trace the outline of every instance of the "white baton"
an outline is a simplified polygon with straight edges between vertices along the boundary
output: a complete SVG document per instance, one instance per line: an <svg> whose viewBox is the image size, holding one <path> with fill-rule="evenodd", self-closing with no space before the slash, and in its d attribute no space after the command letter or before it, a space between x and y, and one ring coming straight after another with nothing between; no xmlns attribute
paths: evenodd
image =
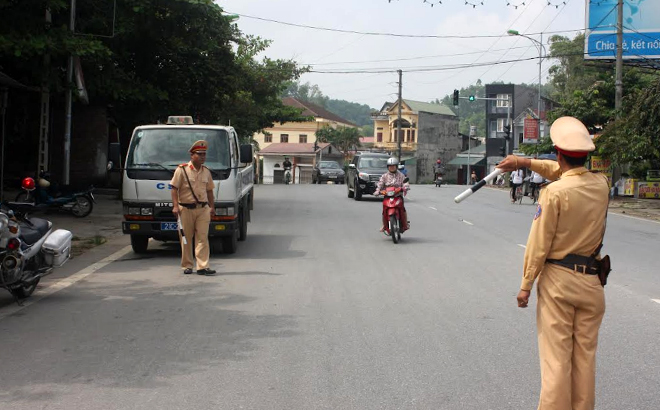
<svg viewBox="0 0 660 410"><path fill-rule="evenodd" d="M187 239L186 239L182 224L181 219L179 214L177 217L177 222L179 231L182 237L182 241L184 245L187 245Z"/></svg>
<svg viewBox="0 0 660 410"><path fill-rule="evenodd" d="M503 173L502 169L496 168L495 170L486 176L481 180L473 186L454 198L455 203L459 203L468 197L481 188L489 182L490 182L499 175Z"/></svg>

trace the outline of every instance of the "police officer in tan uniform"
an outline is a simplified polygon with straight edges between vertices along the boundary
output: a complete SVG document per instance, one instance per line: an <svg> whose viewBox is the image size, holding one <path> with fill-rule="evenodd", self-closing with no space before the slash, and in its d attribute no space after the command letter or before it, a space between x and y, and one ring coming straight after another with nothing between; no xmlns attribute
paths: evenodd
<svg viewBox="0 0 660 410"><path fill-rule="evenodd" d="M179 232L181 242L182 254L181 266L185 274L191 274L193 269L192 241L195 240L195 256L197 264L197 273L201 275L213 275L216 271L209 268L209 257L210 251L208 237L209 226L211 217L215 215L213 190L214 186L212 175L209 169L203 165L206 159L207 141L199 140L194 143L190 149L191 161L178 167L175 172L171 181L172 189L173 214L180 217L187 244L181 239L181 233Z"/></svg>
<svg viewBox="0 0 660 410"><path fill-rule="evenodd" d="M557 151L557 162L525 159L510 155L497 166L506 172L526 167L554 181L541 192L526 248L521 288L517 297L518 307L527 308L534 281L538 279L537 327L542 381L538 410L593 410L595 406L595 387L596 353L598 334L605 309L604 289L595 270L581 261L599 250L603 238L608 201L608 183L605 176L589 172L584 166L587 154L595 149L588 131L580 121L572 117L563 117L556 120L551 127L550 136Z"/></svg>

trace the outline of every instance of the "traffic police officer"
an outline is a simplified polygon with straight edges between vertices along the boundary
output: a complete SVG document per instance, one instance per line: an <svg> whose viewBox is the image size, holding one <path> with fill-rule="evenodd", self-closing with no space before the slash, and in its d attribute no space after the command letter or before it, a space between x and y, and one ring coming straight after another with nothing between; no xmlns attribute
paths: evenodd
<svg viewBox="0 0 660 410"><path fill-rule="evenodd" d="M597 274L586 265L564 263L572 257L578 259L592 255L599 249L603 239L608 201L608 183L605 176L589 172L584 166L587 154L595 149L588 131L580 121L572 117L562 117L555 121L550 130L550 137L557 151L557 162L525 159L510 155L497 166L505 171L512 171L524 166L554 181L542 191L526 247L521 288L517 297L518 307L527 308L533 283L538 278L537 326L542 385L538 410L593 410L595 406L595 360L599 328L605 311L604 291Z"/></svg>
<svg viewBox="0 0 660 410"><path fill-rule="evenodd" d="M171 181L172 189L173 213L176 217L180 216L183 232L187 240L185 245L179 232L181 242L182 254L181 266L185 274L192 274L193 268L192 241L195 240L195 256L197 264L197 273L201 275L212 275L216 271L209 268L209 257L210 251L209 247L208 234L211 216L215 216L213 188L214 184L210 170L203 165L206 159L207 141L199 140L194 143L190 149L191 162L178 166Z"/></svg>

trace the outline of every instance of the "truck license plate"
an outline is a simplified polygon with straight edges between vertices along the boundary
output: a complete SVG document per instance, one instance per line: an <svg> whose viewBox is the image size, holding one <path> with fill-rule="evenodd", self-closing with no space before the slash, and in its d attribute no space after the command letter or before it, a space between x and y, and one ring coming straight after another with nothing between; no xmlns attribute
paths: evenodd
<svg viewBox="0 0 660 410"><path fill-rule="evenodd" d="M166 231L177 230L177 223L175 222L162 222L161 225L161 231Z"/></svg>

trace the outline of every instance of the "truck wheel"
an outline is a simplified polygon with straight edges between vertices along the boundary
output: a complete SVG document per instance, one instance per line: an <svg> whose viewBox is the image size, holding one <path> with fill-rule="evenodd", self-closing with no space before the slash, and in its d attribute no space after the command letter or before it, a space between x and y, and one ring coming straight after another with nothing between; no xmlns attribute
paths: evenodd
<svg viewBox="0 0 660 410"><path fill-rule="evenodd" d="M233 233L230 237L223 237L222 240L222 245L223 253L228 254L233 254L236 252L238 244L237 237L237 233Z"/></svg>
<svg viewBox="0 0 660 410"><path fill-rule="evenodd" d="M247 212L246 208L241 208L241 210L239 214L239 227L238 240L240 241L244 241L247 239L248 221Z"/></svg>
<svg viewBox="0 0 660 410"><path fill-rule="evenodd" d="M140 235L130 235L131 241L131 246L134 252L138 254L143 254L147 252L149 237Z"/></svg>

